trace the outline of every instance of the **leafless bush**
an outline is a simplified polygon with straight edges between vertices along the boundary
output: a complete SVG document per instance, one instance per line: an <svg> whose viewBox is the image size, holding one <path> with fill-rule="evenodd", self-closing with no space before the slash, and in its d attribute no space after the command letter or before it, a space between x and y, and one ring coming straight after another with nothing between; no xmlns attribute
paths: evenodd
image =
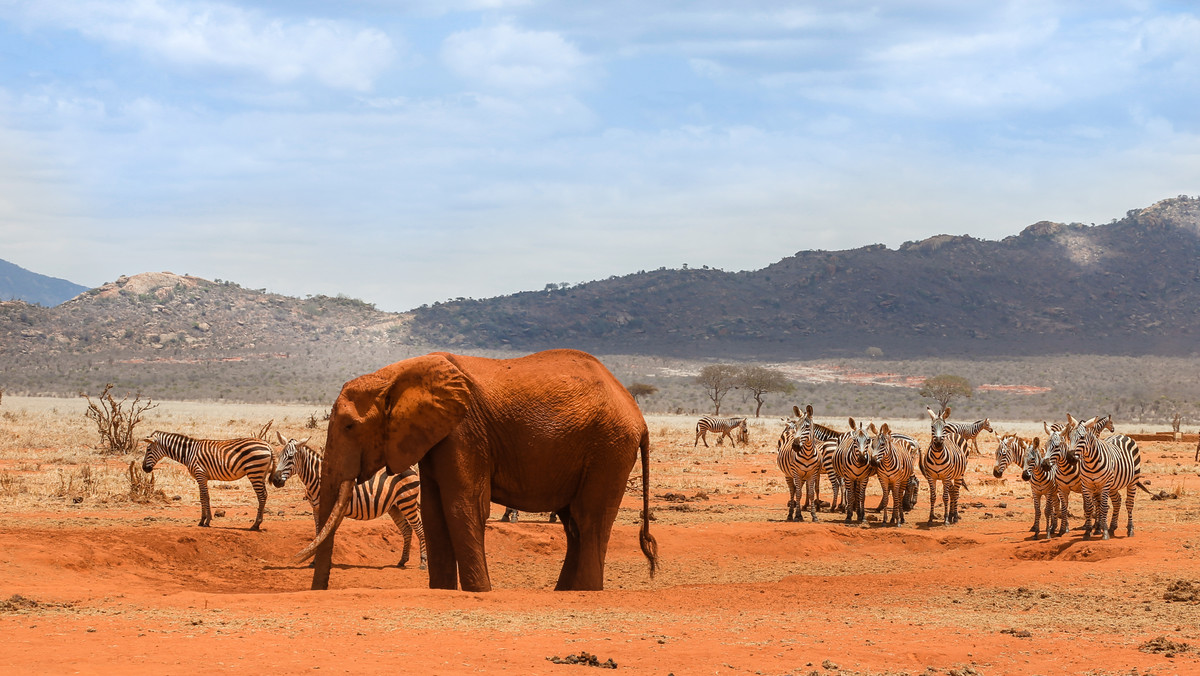
<svg viewBox="0 0 1200 676"><path fill-rule="evenodd" d="M94 402L85 394L81 394L88 402L88 410L84 415L95 423L101 439L101 452L113 454L124 454L133 451L136 447L135 429L146 412L159 405L148 399L142 403L139 392L133 401L127 404L128 396L117 402L111 393L114 384L108 383L98 398L99 402Z"/></svg>
<svg viewBox="0 0 1200 676"><path fill-rule="evenodd" d="M163 490L155 488L155 477L153 473L148 474L140 470L134 461L129 461L127 474L129 481L129 501L142 504L167 500Z"/></svg>
<svg viewBox="0 0 1200 676"><path fill-rule="evenodd" d="M64 473L62 469L58 469L59 486L54 493L54 497L69 497L77 503L90 496L94 496L97 492L98 486L97 478L93 472L90 465L83 465L69 473Z"/></svg>
<svg viewBox="0 0 1200 676"><path fill-rule="evenodd" d="M24 483L20 477L7 472L0 472L0 496L11 498L15 497L25 491Z"/></svg>

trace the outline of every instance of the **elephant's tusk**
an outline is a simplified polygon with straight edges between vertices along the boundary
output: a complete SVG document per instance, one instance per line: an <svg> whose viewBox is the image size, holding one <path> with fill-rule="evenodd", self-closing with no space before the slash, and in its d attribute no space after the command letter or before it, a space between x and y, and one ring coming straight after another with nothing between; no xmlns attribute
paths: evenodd
<svg viewBox="0 0 1200 676"><path fill-rule="evenodd" d="M345 480L339 487L339 493L332 511L323 528L313 541L293 558L293 563L301 563L312 557L317 549L337 528L348 509L353 490L353 480Z"/></svg>

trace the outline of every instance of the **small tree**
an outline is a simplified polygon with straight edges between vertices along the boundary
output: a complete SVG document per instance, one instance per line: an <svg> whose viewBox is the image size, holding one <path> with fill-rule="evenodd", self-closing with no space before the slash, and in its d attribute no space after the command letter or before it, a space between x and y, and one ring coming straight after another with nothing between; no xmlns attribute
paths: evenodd
<svg viewBox="0 0 1200 676"><path fill-rule="evenodd" d="M738 381L738 386L750 392L756 403L755 418L759 417L764 400L764 396L769 393L789 393L795 391L795 385L778 371L760 366L750 366L742 369Z"/></svg>
<svg viewBox="0 0 1200 676"><path fill-rule="evenodd" d="M148 399L142 403L139 392L133 401L126 406L128 396L117 402L111 393L114 384L108 383L98 398L99 402L94 402L84 392L80 395L88 400L88 409L84 415L96 424L101 440L101 451L112 454L123 454L133 451L136 447L135 427L140 423L145 412L159 406Z"/></svg>
<svg viewBox="0 0 1200 676"><path fill-rule="evenodd" d="M651 396L658 392L658 388L653 385L645 383L633 383L626 387L640 407L640 398Z"/></svg>
<svg viewBox="0 0 1200 676"><path fill-rule="evenodd" d="M728 391L737 388L740 376L740 369L735 366L726 364L704 366L694 380L706 389L706 394L714 404L714 414L719 416L721 403Z"/></svg>
<svg viewBox="0 0 1200 676"><path fill-rule="evenodd" d="M882 349L878 347L868 347L866 350L866 355L873 359L877 359L883 357L884 353Z"/></svg>
<svg viewBox="0 0 1200 676"><path fill-rule="evenodd" d="M943 374L927 378L924 382L919 392L920 396L931 398L937 401L940 406L937 412L940 415L954 398L960 396L968 398L972 397L973 391L971 384L967 379L955 375Z"/></svg>

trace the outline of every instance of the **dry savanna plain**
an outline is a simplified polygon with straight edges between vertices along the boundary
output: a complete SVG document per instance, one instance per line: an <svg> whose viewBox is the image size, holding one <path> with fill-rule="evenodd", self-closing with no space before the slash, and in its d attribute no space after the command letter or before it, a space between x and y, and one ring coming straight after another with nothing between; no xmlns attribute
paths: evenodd
<svg viewBox="0 0 1200 676"><path fill-rule="evenodd" d="M693 447L694 416L650 416L652 532L658 541L662 566L653 580L637 545L641 473L636 468L611 540L604 592L552 592L564 550L561 526L527 513L517 523L490 522L486 542L494 591L483 594L429 590L424 570L396 567L403 538L390 520L345 523L338 534L330 591L309 592L310 570L290 559L313 535L312 513L297 482L271 491L262 532L250 532L255 499L247 481L212 484L213 527L199 528L199 492L181 466L165 459L156 471L154 489L134 496L128 465L142 456L101 456L82 400L4 397L0 410L0 668L10 673L250 673L587 674L597 669L579 655L632 674L1200 674L1200 477L1193 442L1142 442L1145 471L1159 499L1137 496L1134 538L1125 537L1124 516L1114 539L1085 541L1078 530L1052 541L1031 539L1032 499L1014 469L999 481L991 475L996 436L985 432L969 466L961 523L929 525L927 486L903 527L884 527L870 509L863 525L843 525L840 516L821 511L819 522L785 523L787 495L774 459L779 419L751 420L750 444ZM215 438L252 435L270 419L282 433L323 445L324 431L314 407L164 402L149 413L140 431L159 429ZM927 440L929 425L913 416L892 425ZM997 432L1037 433L1041 424L992 421ZM1074 497L1072 527L1082 524L1082 504ZM822 417L817 421L844 429L845 417ZM879 501L879 488L872 482L867 508Z"/></svg>

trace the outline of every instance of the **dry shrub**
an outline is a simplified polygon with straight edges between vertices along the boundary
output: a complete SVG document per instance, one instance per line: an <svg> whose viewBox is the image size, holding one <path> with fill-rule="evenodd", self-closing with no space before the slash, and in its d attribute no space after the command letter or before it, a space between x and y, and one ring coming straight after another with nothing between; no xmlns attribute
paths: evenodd
<svg viewBox="0 0 1200 676"><path fill-rule="evenodd" d="M126 407L128 396L117 402L111 393L114 384L108 383L98 398L100 403L93 402L86 394L81 394L88 402L88 410L84 415L95 423L102 442L101 451L113 454L124 454L133 451L136 447L135 428L141 421L146 412L159 405L148 399L142 403L139 392L133 401Z"/></svg>
<svg viewBox="0 0 1200 676"><path fill-rule="evenodd" d="M27 491L22 478L6 471L0 473L0 496L12 498Z"/></svg>
<svg viewBox="0 0 1200 676"><path fill-rule="evenodd" d="M168 499L162 490L155 487L155 476L152 472L148 474L140 470L134 461L128 463L129 498L133 503L145 504L153 502L164 502Z"/></svg>
<svg viewBox="0 0 1200 676"><path fill-rule="evenodd" d="M70 498L75 502L81 502L84 498L96 496L98 492L98 478L90 465L82 465L70 473L66 473L61 469L57 470L59 486L53 493L54 497Z"/></svg>

